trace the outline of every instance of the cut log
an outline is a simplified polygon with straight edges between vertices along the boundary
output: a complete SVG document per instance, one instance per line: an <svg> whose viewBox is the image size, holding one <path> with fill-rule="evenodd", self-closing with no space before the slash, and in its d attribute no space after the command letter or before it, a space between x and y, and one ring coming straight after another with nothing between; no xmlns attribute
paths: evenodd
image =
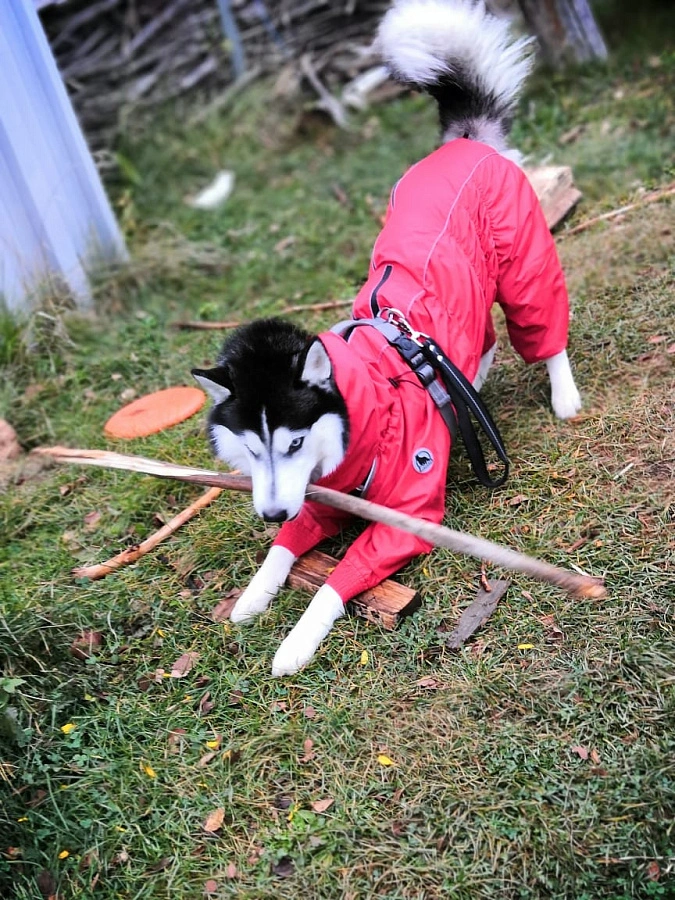
<svg viewBox="0 0 675 900"><path fill-rule="evenodd" d="M420 607L421 601L419 593L391 580L386 580L375 587L358 595L347 605L351 610L368 621L377 624L389 630L394 630L403 618L411 614ZM291 587L315 593L324 583L329 575L338 563L337 559L319 551L312 551L297 560L292 569L287 582Z"/></svg>
<svg viewBox="0 0 675 900"><path fill-rule="evenodd" d="M572 170L567 166L542 166L524 170L540 202L549 229L553 230L570 212L578 202L583 194L574 186Z"/></svg>

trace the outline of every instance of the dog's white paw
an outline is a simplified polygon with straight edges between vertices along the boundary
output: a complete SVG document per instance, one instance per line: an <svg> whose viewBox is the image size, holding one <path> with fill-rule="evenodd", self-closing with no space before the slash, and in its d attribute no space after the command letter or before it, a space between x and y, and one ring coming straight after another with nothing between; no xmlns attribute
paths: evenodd
<svg viewBox="0 0 675 900"><path fill-rule="evenodd" d="M272 671L273 676L280 677L294 674L308 664L314 656L321 642L328 634L337 618L344 614L344 605L342 600L333 588L324 585L319 590L294 628L280 646L273 660Z"/></svg>
<svg viewBox="0 0 675 900"><path fill-rule="evenodd" d="M556 392L551 399L553 411L559 419L567 419L576 416L580 411L582 407L582 401L579 392L573 382L572 384L567 386L565 390Z"/></svg>
<svg viewBox="0 0 675 900"><path fill-rule="evenodd" d="M295 556L286 548L279 546L272 546L263 564L239 599L230 613L230 620L236 623L246 622L265 611L285 581L295 560Z"/></svg>
<svg viewBox="0 0 675 900"><path fill-rule="evenodd" d="M545 361L550 379L551 389L551 405L556 416L561 419L568 419L578 414L582 406L582 401L574 380L566 349Z"/></svg>

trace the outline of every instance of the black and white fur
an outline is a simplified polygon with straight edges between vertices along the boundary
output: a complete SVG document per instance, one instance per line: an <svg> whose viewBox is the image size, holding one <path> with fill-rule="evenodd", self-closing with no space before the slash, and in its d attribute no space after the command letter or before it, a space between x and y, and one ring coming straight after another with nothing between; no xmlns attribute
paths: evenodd
<svg viewBox="0 0 675 900"><path fill-rule="evenodd" d="M349 436L345 404L333 381L330 359L318 340L283 320L267 319L244 326L226 341L216 368L192 372L215 401L209 417L209 434L215 454L253 478L253 504L260 517L278 523L298 515L308 483L332 472L344 458ZM510 40L507 23L488 14L481 2L470 0L398 0L384 17L379 28L376 45L395 78L424 89L438 101L443 141L466 136L490 145L517 163L521 157L506 143L515 104L531 65L528 39ZM273 675L291 675L307 663L344 609L342 600L330 586L322 586L274 657ZM285 581L295 560L291 552L275 546L234 607L231 617L234 622L243 622L264 611ZM552 406L559 419L574 416L582 406L565 350L546 361L551 387ZM482 359L474 384L480 390L493 360L494 346Z"/></svg>

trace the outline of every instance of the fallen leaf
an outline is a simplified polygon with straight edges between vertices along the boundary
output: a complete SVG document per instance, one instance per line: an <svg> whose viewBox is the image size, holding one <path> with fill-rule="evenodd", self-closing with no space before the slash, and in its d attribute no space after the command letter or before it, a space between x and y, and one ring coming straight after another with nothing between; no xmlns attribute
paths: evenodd
<svg viewBox="0 0 675 900"><path fill-rule="evenodd" d="M313 748L313 741L310 739L306 739L303 744L304 752L305 750L304 756L300 758L300 762L308 762L312 760L316 755L312 748Z"/></svg>
<svg viewBox="0 0 675 900"><path fill-rule="evenodd" d="M293 860L289 857L282 857L277 863L272 865L272 873L280 877L284 878L292 876L294 873L295 869Z"/></svg>
<svg viewBox="0 0 675 900"><path fill-rule="evenodd" d="M596 749L592 749L590 753L590 757L592 761L597 766L600 762L600 756L597 750Z"/></svg>
<svg viewBox="0 0 675 900"><path fill-rule="evenodd" d="M659 865L657 861L653 860L648 863L646 867L646 876L648 880L653 881L658 881L661 874L661 870Z"/></svg>
<svg viewBox="0 0 675 900"><path fill-rule="evenodd" d="M56 890L56 881L52 873L47 870L42 870L37 877L37 885L40 892L45 899L55 896Z"/></svg>
<svg viewBox="0 0 675 900"><path fill-rule="evenodd" d="M217 751L210 751L202 756L199 760L197 764L198 767L202 768L208 765L217 755Z"/></svg>
<svg viewBox="0 0 675 900"><path fill-rule="evenodd" d="M520 494L516 495L508 500L508 506L517 506L525 502L530 498L524 495Z"/></svg>
<svg viewBox="0 0 675 900"><path fill-rule="evenodd" d="M171 857L164 857L148 867L147 872L150 873L156 873L164 870L170 865L173 860Z"/></svg>
<svg viewBox="0 0 675 900"><path fill-rule="evenodd" d="M587 748L582 746L578 745L571 748L571 752L576 754L583 760L587 760L589 756L589 752Z"/></svg>
<svg viewBox="0 0 675 900"><path fill-rule="evenodd" d="M271 703L270 708L270 712L284 712L288 710L288 702L281 700L276 700Z"/></svg>
<svg viewBox="0 0 675 900"><path fill-rule="evenodd" d="M234 690L230 692L228 700L228 706L232 707L236 707L241 706L244 695L241 690Z"/></svg>
<svg viewBox="0 0 675 900"><path fill-rule="evenodd" d="M668 339L666 335L653 335L647 339L647 343L652 344L656 344L664 342Z"/></svg>
<svg viewBox="0 0 675 900"><path fill-rule="evenodd" d="M223 807L218 807L210 812L207 816L203 824L203 828L206 832L213 833L217 832L221 828L224 821L224 816L225 812Z"/></svg>
<svg viewBox="0 0 675 900"><path fill-rule="evenodd" d="M316 713L315 709L311 706L306 706L303 711L304 716L309 719L313 719L316 717Z"/></svg>
<svg viewBox="0 0 675 900"><path fill-rule="evenodd" d="M437 689L439 685L437 680L431 676L426 676L419 679L416 683L416 685L422 688L433 690Z"/></svg>
<svg viewBox="0 0 675 900"><path fill-rule="evenodd" d="M218 888L218 883L214 879L210 879L205 882L204 889L205 894L212 894L217 892Z"/></svg>
<svg viewBox="0 0 675 900"><path fill-rule="evenodd" d="M199 657L199 654L193 651L188 651L180 656L174 663L170 674L172 678L181 678L188 674Z"/></svg>
<svg viewBox="0 0 675 900"><path fill-rule="evenodd" d="M61 860L68 858L70 855L70 851L64 849L58 854L58 858Z"/></svg>
<svg viewBox="0 0 675 900"><path fill-rule="evenodd" d="M210 750L218 750L220 746L222 738L221 735L217 735L214 739L205 742L205 746Z"/></svg>
<svg viewBox="0 0 675 900"><path fill-rule="evenodd" d="M180 752L186 740L186 730L182 728L174 728L169 731L167 743L169 752L175 754Z"/></svg>
<svg viewBox="0 0 675 900"><path fill-rule="evenodd" d="M157 773L155 771L150 765L145 763L141 763L142 770L149 778L153 779L157 777Z"/></svg>
<svg viewBox="0 0 675 900"><path fill-rule="evenodd" d="M71 734L77 727L76 723L66 723L59 729L66 735Z"/></svg>
<svg viewBox="0 0 675 900"><path fill-rule="evenodd" d="M325 812L335 803L334 798L323 798L325 799L318 800L311 803L311 807L313 811L320 814Z"/></svg>
<svg viewBox="0 0 675 900"><path fill-rule="evenodd" d="M377 756L377 760L382 766L387 767L395 766L396 764L391 758L384 754L380 754Z"/></svg>
<svg viewBox="0 0 675 900"><path fill-rule="evenodd" d="M220 622L229 619L232 610L244 590L236 588L229 591L225 596L214 608L211 613L211 619L216 622Z"/></svg>
<svg viewBox="0 0 675 900"><path fill-rule="evenodd" d="M226 874L229 879L234 879L237 875L237 869L234 863L229 863L226 870Z"/></svg>
<svg viewBox="0 0 675 900"><path fill-rule="evenodd" d="M521 643L517 645L517 646L519 650L529 650L534 649L535 644L529 643Z"/></svg>
<svg viewBox="0 0 675 900"><path fill-rule="evenodd" d="M96 631L84 630L72 643L70 647L70 654L75 658L81 660L86 660L95 655L96 651L100 648L103 642L103 636L101 632Z"/></svg>
<svg viewBox="0 0 675 900"><path fill-rule="evenodd" d="M206 715L212 711L215 707L215 703L210 700L210 692L206 691L202 697L199 702L198 709L201 714Z"/></svg>
<svg viewBox="0 0 675 900"><path fill-rule="evenodd" d="M369 656L368 651L364 649L361 654L360 659L360 664L361 666L365 666L368 664L369 660Z"/></svg>
<svg viewBox="0 0 675 900"><path fill-rule="evenodd" d="M102 516L101 512L97 511L92 511L85 515L84 520L85 526L87 530L94 530L96 527Z"/></svg>

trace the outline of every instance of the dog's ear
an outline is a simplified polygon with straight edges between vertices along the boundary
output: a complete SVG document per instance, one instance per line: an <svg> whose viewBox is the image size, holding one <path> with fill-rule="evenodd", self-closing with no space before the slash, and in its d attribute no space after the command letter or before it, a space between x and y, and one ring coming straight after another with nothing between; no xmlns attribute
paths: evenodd
<svg viewBox="0 0 675 900"><path fill-rule="evenodd" d="M207 370L194 368L190 372L196 380L210 395L216 405L226 401L232 394L233 387L228 370L224 366L220 366Z"/></svg>
<svg viewBox="0 0 675 900"><path fill-rule="evenodd" d="M309 346L303 361L300 362L301 368L300 381L310 386L325 387L329 385L332 372L332 365L327 352L319 339L315 339Z"/></svg>

